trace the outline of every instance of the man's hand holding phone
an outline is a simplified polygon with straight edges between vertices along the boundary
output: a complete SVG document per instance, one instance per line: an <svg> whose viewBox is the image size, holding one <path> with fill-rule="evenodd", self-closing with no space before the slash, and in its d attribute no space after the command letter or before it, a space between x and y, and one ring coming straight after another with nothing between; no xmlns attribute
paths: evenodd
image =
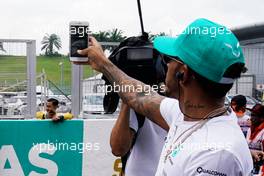
<svg viewBox="0 0 264 176"><path fill-rule="evenodd" d="M87 62L87 57L80 55L77 52L78 49L84 49L88 47L88 42L87 40L89 36L89 23L84 21L73 21L71 22L70 23L69 29L70 39L70 48L69 52L70 56L70 61L75 62Z"/></svg>
<svg viewBox="0 0 264 176"><path fill-rule="evenodd" d="M94 37L89 37L89 41L88 48L81 50L76 51L79 52L77 53L83 56L87 56L89 58L87 62L73 62L76 64L87 64L91 66L94 69L100 72L101 72L102 67L105 63L110 62L106 57L101 46L98 42Z"/></svg>

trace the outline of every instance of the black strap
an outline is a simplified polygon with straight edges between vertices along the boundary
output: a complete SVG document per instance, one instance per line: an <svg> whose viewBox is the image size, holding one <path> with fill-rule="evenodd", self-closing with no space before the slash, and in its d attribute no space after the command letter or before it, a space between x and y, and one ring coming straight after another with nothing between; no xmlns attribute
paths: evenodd
<svg viewBox="0 0 264 176"><path fill-rule="evenodd" d="M137 0L138 8L139 15L141 28L142 34L143 36L144 32L145 34L143 21L141 7L140 0Z"/></svg>
<svg viewBox="0 0 264 176"><path fill-rule="evenodd" d="M121 158L122 166L122 170L124 174L125 170L125 169L127 161L131 153L131 149L132 149L136 141L139 131L143 126L145 121L145 116L142 115L136 112L135 112L137 119L138 125L138 129L135 133L135 136L134 136L130 150L123 156Z"/></svg>
<svg viewBox="0 0 264 176"><path fill-rule="evenodd" d="M135 113L137 118L138 124L138 132L139 130L139 129L143 127L145 119L145 116L142 115L136 112Z"/></svg>

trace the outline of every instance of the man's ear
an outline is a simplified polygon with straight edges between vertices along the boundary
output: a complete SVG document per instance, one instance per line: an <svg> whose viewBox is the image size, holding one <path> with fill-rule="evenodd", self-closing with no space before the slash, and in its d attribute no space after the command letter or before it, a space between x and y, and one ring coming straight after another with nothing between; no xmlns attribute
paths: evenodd
<svg viewBox="0 0 264 176"><path fill-rule="evenodd" d="M176 78L179 80L183 80L184 73L182 72L177 72L176 74Z"/></svg>
<svg viewBox="0 0 264 176"><path fill-rule="evenodd" d="M187 65L183 65L181 70L183 71L181 71L183 74L183 78L182 79L183 83L185 83L191 80L192 78L193 80L193 75L191 71L188 67Z"/></svg>
<svg viewBox="0 0 264 176"><path fill-rule="evenodd" d="M170 68L173 68L173 73L172 73L174 76L175 81L181 81L183 80L184 72L182 68L180 68L184 66L176 63L178 62L171 62L170 64Z"/></svg>

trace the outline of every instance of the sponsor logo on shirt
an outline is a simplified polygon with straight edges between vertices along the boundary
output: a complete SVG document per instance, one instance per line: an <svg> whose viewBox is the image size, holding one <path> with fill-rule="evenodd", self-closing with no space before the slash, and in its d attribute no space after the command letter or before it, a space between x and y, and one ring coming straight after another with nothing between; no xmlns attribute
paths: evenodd
<svg viewBox="0 0 264 176"><path fill-rule="evenodd" d="M205 173L210 175L219 176L227 176L227 174L212 170L208 170L201 167L198 167L196 171L197 171L198 174L202 174Z"/></svg>

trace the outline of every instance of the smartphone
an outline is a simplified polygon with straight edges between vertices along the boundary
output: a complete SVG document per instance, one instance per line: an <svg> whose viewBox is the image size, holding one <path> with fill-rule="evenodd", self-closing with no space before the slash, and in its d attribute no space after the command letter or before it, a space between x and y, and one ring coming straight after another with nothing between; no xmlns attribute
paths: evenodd
<svg viewBox="0 0 264 176"><path fill-rule="evenodd" d="M84 21L71 21L69 25L70 41L69 47L70 61L83 62L89 61L87 56L78 55L77 50L81 50L87 48L88 46L88 41L89 27L89 23Z"/></svg>

